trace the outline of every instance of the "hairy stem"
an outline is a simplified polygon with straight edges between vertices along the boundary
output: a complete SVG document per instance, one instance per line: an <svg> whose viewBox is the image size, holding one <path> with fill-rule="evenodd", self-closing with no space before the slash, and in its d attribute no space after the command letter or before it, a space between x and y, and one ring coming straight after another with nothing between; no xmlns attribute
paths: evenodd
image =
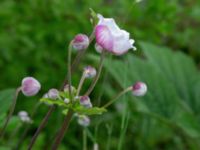
<svg viewBox="0 0 200 150"><path fill-rule="evenodd" d="M11 117L12 117L12 115L14 112L17 101L17 99L18 95L21 90L21 87L20 87L16 89L15 95L11 106L7 117L5 122L2 128L2 130L0 134L0 139L3 137L7 126L9 122Z"/></svg>
<svg viewBox="0 0 200 150"><path fill-rule="evenodd" d="M30 143L28 147L28 150L31 150L39 134L43 128L44 128L48 121L49 117L54 110L55 108L54 104L52 107L51 105L46 115L43 119L40 125L37 129L33 137L32 138Z"/></svg>
<svg viewBox="0 0 200 150"><path fill-rule="evenodd" d="M71 120L73 113L72 109L71 111L70 109L64 120L64 123L63 123L61 128L56 137L54 142L52 146L52 150L57 150L57 149L63 138L65 133L67 130ZM71 74L72 76L71 67L71 57L72 45L73 41L72 41L69 46L68 53L68 75L69 91L69 96L70 102L72 102L73 104L74 99L71 89L71 84L72 86L71 79Z"/></svg>
<svg viewBox="0 0 200 150"><path fill-rule="evenodd" d="M73 113L72 109L71 111L70 109L66 116L64 120L64 123L63 123L61 128L57 134L56 138L52 146L51 150L57 150L66 132L69 126Z"/></svg>
<svg viewBox="0 0 200 150"><path fill-rule="evenodd" d="M110 101L103 106L103 108L106 108L116 101L117 99L126 93L132 90L132 87L129 87L127 88L121 92Z"/></svg>
<svg viewBox="0 0 200 150"><path fill-rule="evenodd" d="M105 56L105 52L103 51L101 54L100 62L99 65L97 74L91 84L89 88L85 94L83 95L88 95L86 96L90 95L90 94L93 90L96 84L99 79L100 75L102 71L104 56Z"/></svg>

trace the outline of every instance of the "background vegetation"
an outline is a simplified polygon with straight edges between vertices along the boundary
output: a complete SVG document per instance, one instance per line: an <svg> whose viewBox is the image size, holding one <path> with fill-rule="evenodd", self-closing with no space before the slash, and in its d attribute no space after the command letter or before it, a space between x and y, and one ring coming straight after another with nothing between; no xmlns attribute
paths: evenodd
<svg viewBox="0 0 200 150"><path fill-rule="evenodd" d="M92 149L94 142L98 143L101 150L127 150L131 149L146 150L170 150L174 149L187 150L196 150L200 149L200 109L200 76L199 72L200 52L200 1L196 0L144 0L137 4L132 0L13 0L0 0L0 71L0 126L4 119L12 98L10 94L14 90L5 90L18 87L22 78L26 76L34 76L42 83L42 89L40 93L37 97L29 98L20 95L15 113L21 110L26 110L31 114L39 98L51 87L59 88L64 78L67 71L66 63L67 55L67 45L72 38L78 33L90 34L92 30L92 26L89 21L90 17L89 7L107 17L113 17L120 26L130 32L131 36L136 40L136 44L138 51L134 54L131 50L127 55L120 57L108 57L103 74L98 85L95 89L91 96L92 102L96 105L103 104L124 87L133 83L138 80L146 81L149 90L146 96L142 98L134 98L131 94L125 96L111 107L109 111L102 116L98 116L92 117L92 123L88 130L88 148ZM36 150L48 149L57 130L60 126L63 119L60 109L56 109L39 138L34 148ZM82 127L78 126L75 120L73 120L59 150L82 149ZM24 129L21 125L17 115L12 120L6 133L4 141L1 143L0 150L9 150L16 145ZM21 145L21 150L25 149L37 127L47 111L49 106L41 105L37 110L33 119L34 123L31 126L25 139ZM78 70L73 76L73 84L77 85L83 67L88 64L97 66L99 54L95 52L93 44L89 49ZM12 137L12 132L19 126L19 131ZM90 81L88 81L85 86L86 91Z"/></svg>

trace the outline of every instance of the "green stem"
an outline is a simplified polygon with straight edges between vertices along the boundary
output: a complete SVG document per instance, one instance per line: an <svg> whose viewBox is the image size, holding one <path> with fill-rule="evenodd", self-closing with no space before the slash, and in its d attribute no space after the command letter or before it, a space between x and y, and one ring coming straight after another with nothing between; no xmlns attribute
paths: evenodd
<svg viewBox="0 0 200 150"><path fill-rule="evenodd" d="M79 96L80 92L80 91L85 80L85 72L83 72L82 76L79 83L76 96Z"/></svg>
<svg viewBox="0 0 200 150"><path fill-rule="evenodd" d="M54 142L52 146L52 150L57 150L61 142L64 137L64 135L67 130L70 123L71 119L73 115L73 111L71 110L70 109L64 120L64 123L63 123L61 128L56 137ZM71 89L71 84L72 86L71 79L71 73L72 75L71 68L71 55L73 40L72 40L69 45L68 54L68 76L69 92L69 96L70 102L72 102L73 104L74 99Z"/></svg>
<svg viewBox="0 0 200 150"><path fill-rule="evenodd" d="M88 95L86 96L90 95L90 94L93 90L96 84L99 79L100 75L102 71L103 66L103 62L105 54L104 50L101 54L100 62L99 65L97 74L94 79L86 93L83 95Z"/></svg>
<svg viewBox="0 0 200 150"><path fill-rule="evenodd" d="M73 97L72 92L71 85L72 87L71 74L72 76L71 67L71 56L72 48L73 44L72 46L73 42L73 40L72 40L69 45L68 52L68 77L69 91L69 96L70 102L74 102L73 101L72 95Z"/></svg>
<svg viewBox="0 0 200 150"><path fill-rule="evenodd" d="M83 150L87 150L87 133L85 127L83 130Z"/></svg>
<svg viewBox="0 0 200 150"><path fill-rule="evenodd" d="M4 135L4 133L9 122L12 116L12 115L14 112L17 101L17 99L18 95L21 90L21 87L19 87L18 89L17 87L15 94L12 104L10 108L9 113L3 126L2 130L0 134L0 140Z"/></svg>
<svg viewBox="0 0 200 150"><path fill-rule="evenodd" d="M103 108L106 108L116 101L117 99L126 93L132 90L132 87L129 87L127 88L121 92L110 101L103 106Z"/></svg>

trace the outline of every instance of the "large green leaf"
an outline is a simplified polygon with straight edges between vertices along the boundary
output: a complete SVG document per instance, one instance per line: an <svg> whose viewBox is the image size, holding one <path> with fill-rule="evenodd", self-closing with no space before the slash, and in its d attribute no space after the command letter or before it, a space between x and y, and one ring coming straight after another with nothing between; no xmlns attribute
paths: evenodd
<svg viewBox="0 0 200 150"><path fill-rule="evenodd" d="M139 112L144 113L152 117L156 118L169 125L173 130L174 126L180 128L187 134L192 137L200 137L200 126L198 121L196 117L191 112L191 105L193 100L190 98L191 94L189 88L193 88L190 83L189 87L185 87L188 82L195 80L198 73L191 59L182 54L179 54L174 56L170 50L164 50L161 48L149 48L148 53L152 55L156 58L163 60L160 62L155 62L153 57L145 59L138 58L133 56L134 55L129 55L126 57L124 62L116 60L112 60L112 63L108 60L105 65L110 74L114 77L121 87L125 88L130 85L139 80L146 82L148 87L148 91L145 97L140 98L134 98L134 102L132 97L128 98L134 103L134 105ZM127 86L122 79L125 73L125 67L127 71ZM176 67L181 64L184 60L184 67L192 70L183 69L183 67ZM190 75L188 74L191 73L191 79L186 79L185 77ZM177 56L177 61L171 61L172 57L176 58ZM175 73L176 79L171 80ZM162 56L159 56L158 53L162 53ZM179 87L174 85L179 83ZM188 97L187 101L183 100ZM112 67L109 65L112 64ZM163 65L163 67L159 66ZM198 89L196 86L196 90Z"/></svg>
<svg viewBox="0 0 200 150"><path fill-rule="evenodd" d="M153 66L157 68L157 70L161 73L172 83L182 100L186 103L187 103L191 110L195 113L200 114L200 109L199 111L200 103L198 95L200 88L199 84L200 80L200 75L192 59L189 57L180 52L174 52L171 50L167 48L163 47L159 47L148 43L143 43L143 42L139 45L141 45L146 57Z"/></svg>

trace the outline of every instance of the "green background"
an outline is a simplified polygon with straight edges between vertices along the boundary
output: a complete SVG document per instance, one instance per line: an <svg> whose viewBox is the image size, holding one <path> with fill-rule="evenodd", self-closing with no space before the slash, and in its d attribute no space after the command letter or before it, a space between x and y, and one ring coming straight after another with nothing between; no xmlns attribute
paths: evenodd
<svg viewBox="0 0 200 150"><path fill-rule="evenodd" d="M124 96L108 110L109 111L101 116L91 116L91 126L88 127L88 149L92 149L94 142L98 143L101 150L130 150L134 149L143 150L166 150L172 150L176 149L185 150L196 150L200 149L199 143L200 129L200 91L200 76L199 72L200 52L200 1L196 0L144 0L138 3L132 0L0 0L0 90L2 91L0 97L0 123L2 123L11 101L10 94L14 91L5 91L5 89L16 88L21 85L21 80L26 76L33 76L39 80L42 85L42 89L37 96L28 98L20 93L15 114L21 110L26 110L31 114L40 97L50 88L59 88L63 81L67 72L67 47L69 42L78 33L83 33L88 35L92 32L93 28L90 22L90 8L106 17L114 18L120 27L130 32L131 37L135 39L137 49L136 53L131 50L126 55L119 57L108 55L106 60L100 81L91 95L91 99L94 105L104 104L105 103L124 88L131 85L138 80L145 81L148 86L148 91L147 95L141 98L134 97L130 94ZM54 137L62 122L64 117L61 113L61 109L57 108L52 115L46 127L40 136L34 148L36 150L50 149ZM60 146L60 150L82 149L82 132L83 128L77 124L75 117L71 123L69 130ZM12 118L5 136L1 143L0 150L8 150L15 147L26 125L21 126L17 116ZM89 65L98 66L99 55L94 49L94 43L92 43L77 70L73 75L73 85L77 86L84 66ZM27 135L23 142L20 149L26 149L31 138L48 109L48 106L42 104L37 110ZM89 79L84 86L83 91L87 89L91 81ZM18 126L19 128L15 135L11 135ZM73 51L73 57L77 54Z"/></svg>

